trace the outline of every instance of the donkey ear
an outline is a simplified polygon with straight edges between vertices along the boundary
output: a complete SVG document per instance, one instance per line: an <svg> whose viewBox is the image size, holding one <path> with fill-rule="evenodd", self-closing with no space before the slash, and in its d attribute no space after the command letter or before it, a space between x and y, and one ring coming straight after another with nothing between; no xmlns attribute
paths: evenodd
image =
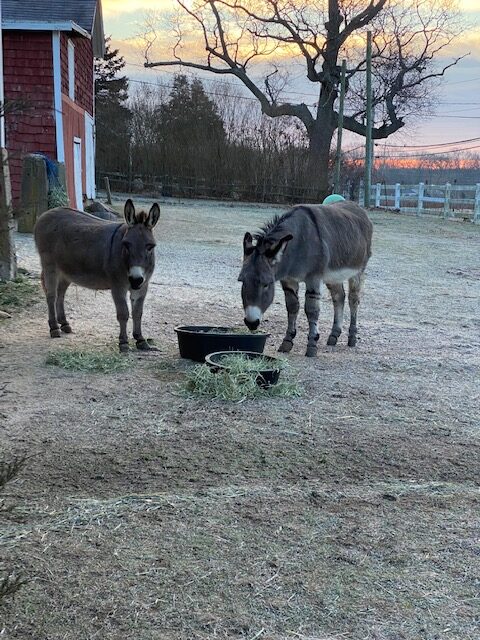
<svg viewBox="0 0 480 640"><path fill-rule="evenodd" d="M156 226L160 217L160 208L158 204L154 203L151 208L148 214L147 218L144 225L151 229Z"/></svg>
<svg viewBox="0 0 480 640"><path fill-rule="evenodd" d="M293 238L292 234L287 234L282 238L278 241L277 241L266 250L265 255L273 264L277 264L282 259L284 251L286 247L288 242Z"/></svg>
<svg viewBox="0 0 480 640"><path fill-rule="evenodd" d="M125 204L124 210L124 214L125 220L128 226L133 226L136 222L135 212L135 208L133 203L131 199L128 199Z"/></svg>
<svg viewBox="0 0 480 640"><path fill-rule="evenodd" d="M243 241L244 256L246 257L252 254L254 250L253 239L252 235L248 232L246 232Z"/></svg>

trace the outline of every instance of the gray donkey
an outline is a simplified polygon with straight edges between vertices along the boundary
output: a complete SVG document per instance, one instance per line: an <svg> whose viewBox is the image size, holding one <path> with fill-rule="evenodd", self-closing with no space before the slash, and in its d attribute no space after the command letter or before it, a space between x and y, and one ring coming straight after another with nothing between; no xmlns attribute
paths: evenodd
<svg viewBox="0 0 480 640"><path fill-rule="evenodd" d="M365 211L353 202L341 202L336 204L315 206L305 205L296 206L284 215L276 217L264 226L261 232L255 235L256 244L250 233L246 233L243 241L244 259L239 279L242 283L242 297L245 314L245 323L251 331L259 326L263 314L273 301L276 281L280 280L284 292L288 316L288 327L279 351L287 353L291 351L296 333L296 322L299 309L298 291L300 282L306 283L305 311L309 324L308 344L306 355L312 357L317 354L319 305L321 281L325 282L331 294L334 307L334 322L327 344L335 345L342 330L345 295L343 281L349 280L349 303L351 312L348 345L355 346L357 330L357 312L365 268L371 255L372 225Z"/></svg>
<svg viewBox="0 0 480 640"><path fill-rule="evenodd" d="M96 290L111 290L120 326L119 344L120 352L128 351L127 323L129 316L126 293L130 292L133 321L133 334L138 350L152 349L142 334L141 324L144 302L150 278L154 270L155 262L153 229L159 220L160 212L158 204L154 203L148 214L143 211L136 213L132 201L128 198L124 209L125 223L112 223L86 213L67 208L58 208L45 212L37 221L34 231L35 242L40 256L42 268L42 279L48 306L50 334L53 339L61 336L60 330L67 334L72 331L65 314L64 297L67 289L71 283Z"/></svg>

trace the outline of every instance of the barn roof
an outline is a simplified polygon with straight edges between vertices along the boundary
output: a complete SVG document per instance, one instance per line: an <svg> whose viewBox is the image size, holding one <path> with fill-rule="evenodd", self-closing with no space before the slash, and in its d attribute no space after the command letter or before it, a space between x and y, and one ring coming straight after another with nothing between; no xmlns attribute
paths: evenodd
<svg viewBox="0 0 480 640"><path fill-rule="evenodd" d="M75 31L92 39L95 56L100 57L104 55L104 36L101 0L2 0L2 29L32 30Z"/></svg>

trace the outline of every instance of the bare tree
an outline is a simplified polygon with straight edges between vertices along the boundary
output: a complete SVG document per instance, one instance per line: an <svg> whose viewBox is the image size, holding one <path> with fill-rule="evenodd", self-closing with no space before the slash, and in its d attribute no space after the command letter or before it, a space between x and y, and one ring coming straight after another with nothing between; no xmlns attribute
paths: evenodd
<svg viewBox="0 0 480 640"><path fill-rule="evenodd" d="M331 142L339 118L335 108L339 87L341 58L347 58L347 103L351 112L344 119L344 128L355 133L365 136L364 105L365 36L367 28L373 32L373 55L375 123L373 138L386 138L403 127L407 118L426 109L431 101L433 83L462 58L458 57L445 64L438 64L439 55L452 41L459 30L458 14L446 0L195 0L191 3L184 0L176 0L179 9L174 24L172 59L152 62L150 58L156 34L154 29L148 28L145 67L180 65L209 72L222 76L235 76L257 98L264 114L272 117L291 116L302 122L308 136L311 180L322 195L328 191L328 164ZM311 83L318 85L316 102L313 106L283 98L288 77L288 66L299 59L303 62L306 76ZM203 53L196 56L199 44ZM261 73L262 80L255 79Z"/></svg>

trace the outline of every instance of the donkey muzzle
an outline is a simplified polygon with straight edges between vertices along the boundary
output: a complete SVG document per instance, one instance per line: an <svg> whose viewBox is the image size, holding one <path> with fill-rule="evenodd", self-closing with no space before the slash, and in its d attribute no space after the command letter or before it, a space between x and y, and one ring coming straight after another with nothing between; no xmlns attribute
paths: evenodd
<svg viewBox="0 0 480 640"><path fill-rule="evenodd" d="M260 320L258 319L251 321L246 318L244 318L244 322L248 329L252 331L257 329L260 323Z"/></svg>
<svg viewBox="0 0 480 640"><path fill-rule="evenodd" d="M144 268L137 266L135 266L130 268L128 275L128 280L129 278L130 285L133 290L138 290L143 284L145 280L144 273Z"/></svg>
<svg viewBox="0 0 480 640"><path fill-rule="evenodd" d="M262 318L262 313L261 309L257 306L247 305L245 308L245 316L244 321L247 327L252 331L258 328L259 325Z"/></svg>
<svg viewBox="0 0 480 640"><path fill-rule="evenodd" d="M139 290L144 282L144 278L142 277L129 277L129 281L132 289L135 290Z"/></svg>

